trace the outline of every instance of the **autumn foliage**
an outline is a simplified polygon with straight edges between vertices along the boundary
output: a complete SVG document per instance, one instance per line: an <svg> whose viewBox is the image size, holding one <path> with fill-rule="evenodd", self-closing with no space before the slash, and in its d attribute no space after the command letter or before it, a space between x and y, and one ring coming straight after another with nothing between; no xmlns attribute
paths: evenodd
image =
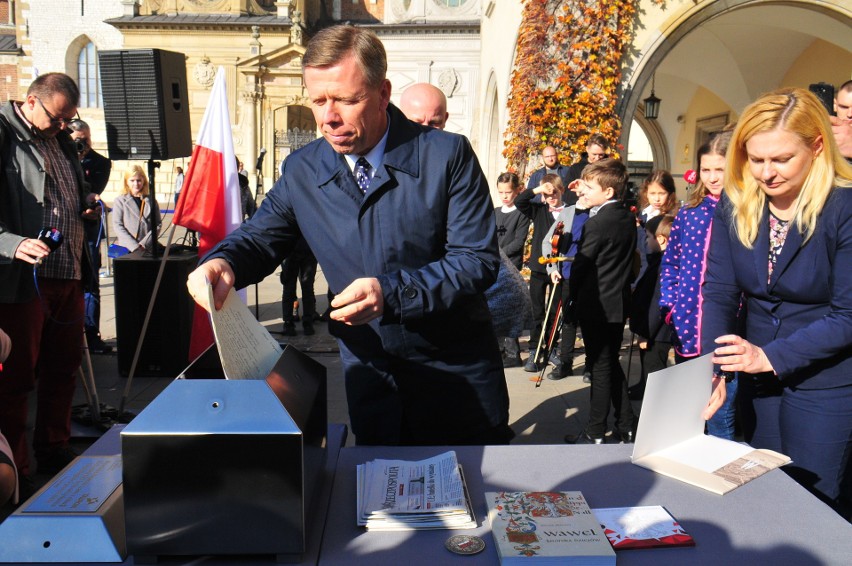
<svg viewBox="0 0 852 566"><path fill-rule="evenodd" d="M528 162L536 159L545 145L553 145L564 158L569 154L572 161L578 160L590 134L599 133L605 136L614 148L621 129L621 121L615 112L624 56L631 43L639 0L576 0L572 1L540 0L524 0L524 9L509 97L509 123L503 155L515 171L525 169Z"/></svg>

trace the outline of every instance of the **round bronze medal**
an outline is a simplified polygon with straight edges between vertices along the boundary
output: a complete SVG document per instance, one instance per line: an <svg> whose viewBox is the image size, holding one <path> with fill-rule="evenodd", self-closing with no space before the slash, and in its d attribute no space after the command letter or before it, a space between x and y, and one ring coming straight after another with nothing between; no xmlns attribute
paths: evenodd
<svg viewBox="0 0 852 566"><path fill-rule="evenodd" d="M454 535L447 539L445 543L445 547L452 552L461 555L472 555L481 552L485 547L485 542L481 537L470 535Z"/></svg>

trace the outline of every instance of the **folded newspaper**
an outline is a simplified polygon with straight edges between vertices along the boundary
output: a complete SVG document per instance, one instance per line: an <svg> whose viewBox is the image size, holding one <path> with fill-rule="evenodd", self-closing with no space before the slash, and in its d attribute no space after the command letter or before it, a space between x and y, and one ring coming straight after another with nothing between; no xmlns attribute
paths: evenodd
<svg viewBox="0 0 852 566"><path fill-rule="evenodd" d="M357 466L357 524L371 530L458 529L477 528L477 526L461 467L453 450L421 461L375 460Z"/></svg>

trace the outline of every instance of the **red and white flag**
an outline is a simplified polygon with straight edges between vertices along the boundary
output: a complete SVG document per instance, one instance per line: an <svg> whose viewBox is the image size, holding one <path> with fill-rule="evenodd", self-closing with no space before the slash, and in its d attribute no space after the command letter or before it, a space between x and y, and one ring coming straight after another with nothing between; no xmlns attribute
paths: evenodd
<svg viewBox="0 0 852 566"><path fill-rule="evenodd" d="M175 224L197 232L199 240L199 257L203 256L227 235L238 227L242 220L240 193L228 106L224 67L219 67L208 104L203 117L197 142L194 148L173 218ZM208 313L196 304L189 355L192 361L215 341Z"/></svg>

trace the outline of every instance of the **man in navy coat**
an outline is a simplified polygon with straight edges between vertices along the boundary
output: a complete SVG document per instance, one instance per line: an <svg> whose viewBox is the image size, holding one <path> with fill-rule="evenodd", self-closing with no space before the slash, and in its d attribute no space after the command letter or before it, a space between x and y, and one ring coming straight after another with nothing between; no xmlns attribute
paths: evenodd
<svg viewBox="0 0 852 566"><path fill-rule="evenodd" d="M290 252L300 233L314 252L334 294L329 331L338 338L344 370L351 425L358 444L410 445L507 443L513 434L508 426L508 395L499 350L483 292L495 281L499 263L495 224L487 183L468 141L461 136L414 124L389 102L391 87L386 75L386 56L382 44L372 32L351 26L335 26L321 31L310 41L303 59L305 84L322 138L292 154L285 162L283 174L254 217L214 248L187 282L193 297L204 299L204 277L214 285L215 308L219 308L232 285L240 288L265 278Z"/></svg>

